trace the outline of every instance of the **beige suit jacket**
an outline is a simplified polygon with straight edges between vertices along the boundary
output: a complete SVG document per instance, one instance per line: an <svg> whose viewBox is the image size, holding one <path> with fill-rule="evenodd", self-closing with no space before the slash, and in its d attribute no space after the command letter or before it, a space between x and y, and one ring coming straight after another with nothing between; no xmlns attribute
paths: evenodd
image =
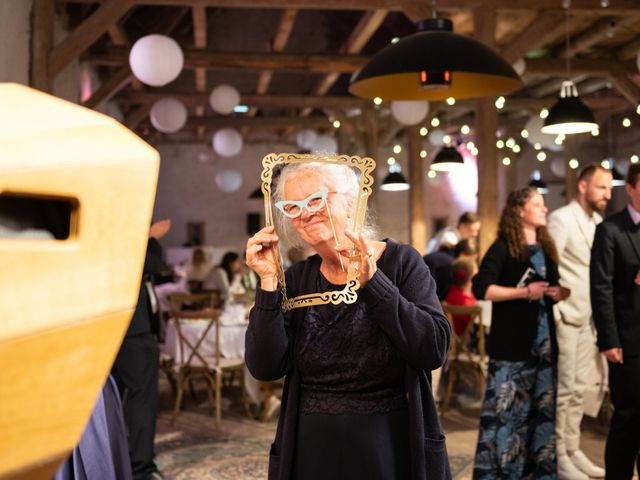
<svg viewBox="0 0 640 480"><path fill-rule="evenodd" d="M589 228L587 217L581 206L575 200L567 205L556 210L549 215L548 226L549 231L556 243L560 260L559 266L560 284L571 289L571 295L567 300L560 302L555 307L563 322L578 326L591 322L591 314L589 272L589 266L595 228ZM602 217L594 211L594 218L596 225L602 221Z"/></svg>

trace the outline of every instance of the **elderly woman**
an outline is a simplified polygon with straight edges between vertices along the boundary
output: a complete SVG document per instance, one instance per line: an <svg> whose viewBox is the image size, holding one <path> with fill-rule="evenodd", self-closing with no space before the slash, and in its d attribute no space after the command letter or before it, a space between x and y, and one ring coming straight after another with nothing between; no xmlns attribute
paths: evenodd
<svg viewBox="0 0 640 480"><path fill-rule="evenodd" d="M554 242L547 231L547 209L542 196L531 187L514 191L509 195L499 223L498 238L489 248L473 281L473 291L477 299L493 300L491 332L488 345L490 360L473 475L473 479L556 479L555 419L556 375L557 348L552 304L567 297L570 291L558 285L558 257Z"/></svg>
<svg viewBox="0 0 640 480"><path fill-rule="evenodd" d="M346 267L350 250L355 246L361 261L358 298L354 304L325 305L299 308L285 313L281 312L274 254L280 239L272 227L265 228L249 239L247 245L247 264L258 274L260 281L246 337L246 364L252 374L260 380L272 380L286 375L280 419L270 458L269 479L435 479L450 478L444 441L427 378L430 371L440 366L446 358L451 332L436 296L434 283L419 253L411 247L391 241L374 241L365 234L356 235L347 228L352 225L358 185L356 174L348 166L320 163L303 163L287 165L280 175L274 196L281 213L285 236L291 230L298 235L298 245L307 245L317 253L286 271L287 297L342 289L347 279Z"/></svg>

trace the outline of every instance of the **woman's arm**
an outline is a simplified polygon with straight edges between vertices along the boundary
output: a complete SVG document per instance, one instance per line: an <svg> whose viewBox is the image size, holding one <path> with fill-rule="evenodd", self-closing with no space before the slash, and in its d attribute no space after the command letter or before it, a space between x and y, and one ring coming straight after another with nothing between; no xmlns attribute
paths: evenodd
<svg viewBox="0 0 640 480"><path fill-rule="evenodd" d="M451 339L451 329L449 321L442 311L436 292L435 284L420 254L410 246L399 246L403 250L392 262L394 268L398 268L397 285L379 268L361 291L362 297L369 307L370 313L389 337L394 346L402 353L408 363L415 369L433 370L441 366L446 359Z"/></svg>
<svg viewBox="0 0 640 480"><path fill-rule="evenodd" d="M524 299L530 301L538 300L545 292L547 286L546 282L541 281L539 282L533 282L522 288L514 287L506 287L493 284L489 285L485 293L485 299L496 302L505 301Z"/></svg>

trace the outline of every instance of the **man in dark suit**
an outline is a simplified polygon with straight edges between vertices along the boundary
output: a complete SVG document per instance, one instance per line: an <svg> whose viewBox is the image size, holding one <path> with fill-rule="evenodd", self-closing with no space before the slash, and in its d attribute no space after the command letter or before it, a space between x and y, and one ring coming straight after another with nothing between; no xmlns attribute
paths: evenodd
<svg viewBox="0 0 640 480"><path fill-rule="evenodd" d="M640 164L632 164L629 169L625 187L631 201L622 211L608 218L597 227L592 252L590 267L592 310L598 336L598 347L608 361L610 390L614 411L607 440L605 455L606 479L632 479L634 463L639 462L637 469L640 473L640 249Z"/></svg>
<svg viewBox="0 0 640 480"><path fill-rule="evenodd" d="M122 394L126 391L124 408L125 420L129 437L129 449L132 471L134 480L149 480L163 478L153 460L158 390L159 349L156 338L152 332L153 302L157 301L148 280L159 274L162 260L162 250L158 240L167 233L171 225L171 221L167 219L156 222L151 226L138 301L129 327L115 361L112 373Z"/></svg>

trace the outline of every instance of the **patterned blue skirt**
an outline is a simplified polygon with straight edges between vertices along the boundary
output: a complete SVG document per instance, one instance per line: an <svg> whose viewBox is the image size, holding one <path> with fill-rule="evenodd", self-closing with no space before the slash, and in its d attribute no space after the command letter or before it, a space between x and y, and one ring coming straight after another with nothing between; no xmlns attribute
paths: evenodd
<svg viewBox="0 0 640 480"><path fill-rule="evenodd" d="M546 309L541 305L536 336L532 350L533 357L529 360L517 362L490 360L473 473L473 478L478 480L513 479L538 479L553 480L557 479L556 466L555 418L556 377Z"/></svg>

